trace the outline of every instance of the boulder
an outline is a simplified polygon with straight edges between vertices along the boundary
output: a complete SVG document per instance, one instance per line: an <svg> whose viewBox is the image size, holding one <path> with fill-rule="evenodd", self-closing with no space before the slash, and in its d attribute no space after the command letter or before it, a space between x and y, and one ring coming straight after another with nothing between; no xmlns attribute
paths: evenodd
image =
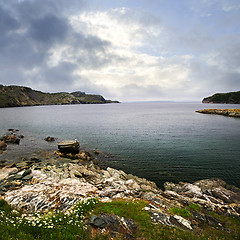
<svg viewBox="0 0 240 240"><path fill-rule="evenodd" d="M7 148L7 143L6 145L5 141L0 141L0 150L5 151Z"/></svg>
<svg viewBox="0 0 240 240"><path fill-rule="evenodd" d="M81 152L75 155L76 160L77 159L81 159L90 161L91 160L91 156L89 152L85 151L81 151Z"/></svg>
<svg viewBox="0 0 240 240"><path fill-rule="evenodd" d="M22 169L20 168L24 168L28 166L30 164L26 161L22 161L24 162L16 163L16 167Z"/></svg>
<svg viewBox="0 0 240 240"><path fill-rule="evenodd" d="M0 181L6 178L11 174L17 173L18 169L13 167L11 168L4 168L0 169Z"/></svg>
<svg viewBox="0 0 240 240"><path fill-rule="evenodd" d="M8 128L8 131L13 132L18 132L19 130L18 129L14 129L10 128L9 130Z"/></svg>
<svg viewBox="0 0 240 240"><path fill-rule="evenodd" d="M18 137L14 134L8 135L6 134L0 139L6 143L8 143L19 144L20 142L20 138Z"/></svg>
<svg viewBox="0 0 240 240"><path fill-rule="evenodd" d="M44 140L48 142L52 142L56 140L54 137L51 137L49 136L44 139Z"/></svg>
<svg viewBox="0 0 240 240"><path fill-rule="evenodd" d="M76 140L65 140L63 141L58 144L58 148L61 153L77 153L79 152L79 148L80 146L78 141Z"/></svg>
<svg viewBox="0 0 240 240"><path fill-rule="evenodd" d="M113 239L135 239L134 235L137 231L138 227L136 223L131 219L129 219L115 215L105 214L101 214L100 216L96 216L96 215L92 216L89 223L89 231L92 238L95 238L98 234L104 230L104 232L110 234L112 240Z"/></svg>

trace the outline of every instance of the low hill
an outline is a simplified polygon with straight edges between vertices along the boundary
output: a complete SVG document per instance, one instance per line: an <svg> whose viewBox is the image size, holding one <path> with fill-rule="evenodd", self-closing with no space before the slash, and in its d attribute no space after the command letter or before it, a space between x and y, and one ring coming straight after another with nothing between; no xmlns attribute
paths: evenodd
<svg viewBox="0 0 240 240"><path fill-rule="evenodd" d="M236 91L238 92L221 93L217 93L209 97L204 98L202 101L202 103L218 103L223 104L221 103L232 104L240 104L240 91Z"/></svg>
<svg viewBox="0 0 240 240"><path fill-rule="evenodd" d="M56 93L46 93L39 91L33 90L30 88L22 86L6 86L0 85L0 107L11 107L26 106L49 105L55 105L78 104L95 104L114 103L118 103L118 101L113 101L104 99L104 97L100 95L87 94L84 92L79 91L71 93L64 92Z"/></svg>

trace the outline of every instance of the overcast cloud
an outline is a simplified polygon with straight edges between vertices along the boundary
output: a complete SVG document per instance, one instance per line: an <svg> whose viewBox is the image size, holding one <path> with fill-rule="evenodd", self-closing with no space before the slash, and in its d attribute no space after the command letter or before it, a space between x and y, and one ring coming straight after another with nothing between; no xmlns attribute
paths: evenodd
<svg viewBox="0 0 240 240"><path fill-rule="evenodd" d="M214 93L240 90L240 2L236 0L172 0L168 1L158 0L125 0L119 1L101 0L91 1L77 0L0 0L0 83L6 85L22 85L48 92L81 90L90 93L98 93L109 99L116 99L121 101L154 100L170 100L181 101L190 100L199 101L204 97Z"/></svg>

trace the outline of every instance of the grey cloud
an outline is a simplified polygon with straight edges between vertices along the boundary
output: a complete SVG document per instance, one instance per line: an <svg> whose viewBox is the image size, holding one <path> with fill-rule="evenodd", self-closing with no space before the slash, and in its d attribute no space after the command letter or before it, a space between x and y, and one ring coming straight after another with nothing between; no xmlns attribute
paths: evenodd
<svg viewBox="0 0 240 240"><path fill-rule="evenodd" d="M7 33L12 30L14 30L19 27L17 20L11 16L9 12L4 10L0 5L0 29L1 35L3 35Z"/></svg>
<svg viewBox="0 0 240 240"><path fill-rule="evenodd" d="M75 79L73 75L73 71L76 67L76 65L68 62L63 61L56 66L49 68L48 66L40 67L36 75L35 73L29 81L32 85L37 87L44 85L47 81L48 87L49 90L54 89L54 91L69 91L70 87L73 83Z"/></svg>
<svg viewBox="0 0 240 240"><path fill-rule="evenodd" d="M56 41L63 41L67 34L68 28L70 28L66 20L57 17L53 15L49 15L42 18L32 20L31 25L29 30L29 34L34 40L46 43Z"/></svg>
<svg viewBox="0 0 240 240"><path fill-rule="evenodd" d="M115 55L111 49L111 43L103 40L99 37L88 34L80 29L76 32L71 26L68 18L70 13L80 13L89 1L79 0L21 0L0 0L0 83L27 85L41 90L62 91L72 91L75 85L83 91L105 93L112 97L112 90L93 84L91 80L75 74L77 70L98 70L113 63L116 68L132 62L133 60L127 57ZM193 99L200 98L215 91L234 90L239 84L240 77L237 69L240 65L240 40L235 33L227 38L208 33L209 29L204 25L189 24L193 27L187 32L182 32L180 28L175 31L174 26L165 27L161 19L135 9L121 12L112 10L107 12L114 18L124 22L127 26L131 24L138 26L135 33L143 37L143 46L148 54L152 46L154 54L161 55L165 58L161 62L161 66L172 66L183 63L182 55L189 55L194 57L183 66L191 72L189 77L190 81L185 82L178 88L165 92L159 86L151 85L140 75L134 81L140 84L126 84L123 88L118 89L117 93L119 98L128 98L133 100L148 99L152 98L169 100L171 98L180 99L185 93ZM213 50L216 54L216 66L208 65L202 58L202 54L209 54ZM56 46L64 49L54 64L48 65ZM234 22L232 18L226 23L226 28ZM151 34L159 31L159 35ZM144 64L138 64L144 68ZM163 52L167 52L165 57Z"/></svg>
<svg viewBox="0 0 240 240"><path fill-rule="evenodd" d="M66 1L64 0L47 0L43 2L42 0L22 0L24 1L10 0L6 1L0 0L0 29L1 33L0 38L0 66L1 70L0 77L0 82L7 84L20 84L24 85L24 80L27 84L32 83L34 86L34 81L42 81L41 86L51 86L52 89L59 89L59 85L64 89L69 88L75 79L73 73L76 69L91 68L99 68L109 63L114 60L115 56L108 53L108 49L112 44L99 38L83 32L76 33L69 23L68 14L74 12L80 13L87 1L75 0ZM64 47L67 46L66 53L62 53L61 59L58 60L58 63L51 67L47 63L52 54L50 50L54 49L56 45ZM79 81L88 82L88 80L78 77ZM74 63L68 62L69 56ZM39 69L35 72L31 73L32 69ZM30 74L25 73L30 72Z"/></svg>
<svg viewBox="0 0 240 240"><path fill-rule="evenodd" d="M239 68L240 64L240 38L234 38L230 37L232 38L228 38L223 42L223 46L217 50L219 53L219 57L218 55L217 61L221 62L227 69L232 69Z"/></svg>
<svg viewBox="0 0 240 240"><path fill-rule="evenodd" d="M75 71L76 65L68 62L62 62L55 67L49 68L43 73L45 74L44 78L47 79L50 84L53 85L61 83L67 84L71 84L73 78L72 73L74 69Z"/></svg>
<svg viewBox="0 0 240 240"><path fill-rule="evenodd" d="M47 0L41 1L43 0L20 0L22 1L14 0L0 0L0 4L4 6L4 8L8 9L21 20L26 21L35 18L40 18L46 15L50 15L54 14L57 16L62 16L71 13L79 12L87 3L89 1L85 0Z"/></svg>

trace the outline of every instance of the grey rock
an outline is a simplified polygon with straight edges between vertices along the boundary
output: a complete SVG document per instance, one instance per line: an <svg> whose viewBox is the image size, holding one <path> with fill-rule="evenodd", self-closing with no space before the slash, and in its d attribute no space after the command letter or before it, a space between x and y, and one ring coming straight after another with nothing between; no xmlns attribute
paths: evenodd
<svg viewBox="0 0 240 240"><path fill-rule="evenodd" d="M19 144L20 142L20 138L14 134L9 134L11 135L6 134L0 139L6 143L8 143Z"/></svg>
<svg viewBox="0 0 240 240"><path fill-rule="evenodd" d="M54 137L51 137L49 136L44 139L44 140L48 142L52 142L56 140Z"/></svg>
<svg viewBox="0 0 240 240"><path fill-rule="evenodd" d="M206 220L209 225L215 227L222 227L223 226L222 223L215 218L211 216L207 215L205 215Z"/></svg>
<svg viewBox="0 0 240 240"><path fill-rule="evenodd" d="M27 181L32 179L34 177L30 175L27 175L23 177L22 180L26 180Z"/></svg>
<svg viewBox="0 0 240 240"><path fill-rule="evenodd" d="M15 180L19 180L23 178L22 174L16 174L14 177Z"/></svg>
<svg viewBox="0 0 240 240"><path fill-rule="evenodd" d="M91 154L89 152L85 151L82 151L74 156L76 157L74 158L86 160L90 161L91 159Z"/></svg>
<svg viewBox="0 0 240 240"><path fill-rule="evenodd" d="M13 168L17 165L14 163L9 163L9 164L4 167L6 168Z"/></svg>
<svg viewBox="0 0 240 240"><path fill-rule="evenodd" d="M78 141L74 140L65 140L63 141L58 144L58 148L61 153L77 153L79 152L79 148L80 146Z"/></svg>
<svg viewBox="0 0 240 240"><path fill-rule="evenodd" d="M165 225L174 226L176 225L174 224L170 221L170 216L161 212L156 211L152 211L151 216L151 218L152 222L156 223L160 223Z"/></svg>
<svg viewBox="0 0 240 240"><path fill-rule="evenodd" d="M142 192L141 195L142 200L143 199L150 200L156 197L156 194L152 192Z"/></svg>
<svg viewBox="0 0 240 240"><path fill-rule="evenodd" d="M138 227L132 219L127 219L123 217L120 218L120 217L116 215L112 215L102 214L99 216L93 216L91 219L90 224L96 228L100 228L100 229L104 228L109 234L113 236L113 239L134 239L133 235L136 233ZM121 237L117 237L119 236L123 236L123 238Z"/></svg>
<svg viewBox="0 0 240 240"><path fill-rule="evenodd" d="M193 211L192 214L192 216L200 222L202 223L206 222L206 218L205 215L202 214L195 211Z"/></svg>
<svg viewBox="0 0 240 240"><path fill-rule="evenodd" d="M24 171L22 175L22 177L24 177L30 174L31 174L32 171L29 169L28 169Z"/></svg>
<svg viewBox="0 0 240 240"><path fill-rule="evenodd" d="M106 222L101 218L96 216L97 215L92 215L94 216L91 216L90 224L96 227L103 228L106 226Z"/></svg>
<svg viewBox="0 0 240 240"><path fill-rule="evenodd" d="M24 161L23 162L17 163L16 166L18 168L23 168L28 166L30 164L28 162Z"/></svg>
<svg viewBox="0 0 240 240"><path fill-rule="evenodd" d="M42 161L40 159L36 157L32 157L30 160L32 161L30 162L38 163Z"/></svg>
<svg viewBox="0 0 240 240"><path fill-rule="evenodd" d="M13 179L18 180L22 179L30 174L31 174L31 170L29 169L27 169L27 170L19 172L18 174L14 175Z"/></svg>

